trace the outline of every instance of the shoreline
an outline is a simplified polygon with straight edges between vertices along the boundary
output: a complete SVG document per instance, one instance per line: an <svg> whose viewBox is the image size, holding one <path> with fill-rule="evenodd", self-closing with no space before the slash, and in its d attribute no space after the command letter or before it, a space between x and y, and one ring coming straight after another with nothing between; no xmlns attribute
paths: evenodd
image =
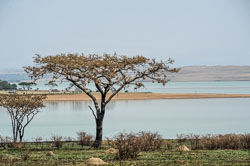
<svg viewBox="0 0 250 166"><path fill-rule="evenodd" d="M203 93L142 93L139 92L135 93L119 93L118 95L114 96L112 100L147 100L166 99L200 99L219 98L250 98L250 94L223 94ZM46 101L89 101L92 99L85 94L49 94L45 100ZM97 93L93 93L94 96L99 100L100 100L100 95ZM110 95L109 93L108 96Z"/></svg>

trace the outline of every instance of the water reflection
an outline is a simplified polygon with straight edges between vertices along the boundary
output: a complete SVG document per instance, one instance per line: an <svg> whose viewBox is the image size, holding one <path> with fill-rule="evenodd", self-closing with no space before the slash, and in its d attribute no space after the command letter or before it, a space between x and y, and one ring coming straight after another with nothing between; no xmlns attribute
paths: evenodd
<svg viewBox="0 0 250 166"><path fill-rule="evenodd" d="M62 109L68 109L72 111L84 111L90 108L88 107L90 106L94 108L94 105L92 101L46 101L45 106L46 104L47 109L54 111ZM114 110L117 106L117 102L113 101L112 101L106 106L106 110ZM124 101L125 105L127 105L129 101ZM100 107L100 103L98 103L99 105Z"/></svg>
<svg viewBox="0 0 250 166"><path fill-rule="evenodd" d="M203 99L163 100L137 100L113 101L108 105L106 115L104 121L104 136L111 136L122 131L133 132L144 130L157 131L166 138L174 138L177 133L195 133L199 134L214 133L241 133L250 132L250 124L249 120L250 116L250 99L245 99ZM25 135L25 139L30 139L41 135L45 138L50 138L52 134L56 134L66 136L76 137L76 132L82 130L94 134L95 130L95 120L88 106L88 105L93 106L92 101L63 101L46 102L46 106L30 124L27 128ZM0 108L0 135L7 135L11 136L11 124L7 112Z"/></svg>

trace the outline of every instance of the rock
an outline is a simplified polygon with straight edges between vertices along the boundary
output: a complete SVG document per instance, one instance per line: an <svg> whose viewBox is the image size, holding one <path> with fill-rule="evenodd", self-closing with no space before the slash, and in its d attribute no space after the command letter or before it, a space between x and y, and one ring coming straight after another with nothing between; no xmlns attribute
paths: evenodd
<svg viewBox="0 0 250 166"><path fill-rule="evenodd" d="M86 165L90 166L93 165L103 165L107 164L107 163L103 161L103 160L99 158L94 158L92 157L87 160L86 161Z"/></svg>
<svg viewBox="0 0 250 166"><path fill-rule="evenodd" d="M47 154L47 156L54 156L54 153L51 151L50 150Z"/></svg>
<svg viewBox="0 0 250 166"><path fill-rule="evenodd" d="M182 146L179 146L176 150L180 152L187 151L191 151L184 145L180 145Z"/></svg>
<svg viewBox="0 0 250 166"><path fill-rule="evenodd" d="M118 149L110 148L106 150L105 153L108 154L117 154L118 153Z"/></svg>

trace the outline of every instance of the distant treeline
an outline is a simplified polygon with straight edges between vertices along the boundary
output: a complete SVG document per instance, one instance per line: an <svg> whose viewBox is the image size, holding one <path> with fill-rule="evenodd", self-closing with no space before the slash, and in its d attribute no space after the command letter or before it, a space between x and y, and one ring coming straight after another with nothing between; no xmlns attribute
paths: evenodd
<svg viewBox="0 0 250 166"><path fill-rule="evenodd" d="M0 80L0 90L16 90L17 89L17 85L16 84L12 84L6 81Z"/></svg>

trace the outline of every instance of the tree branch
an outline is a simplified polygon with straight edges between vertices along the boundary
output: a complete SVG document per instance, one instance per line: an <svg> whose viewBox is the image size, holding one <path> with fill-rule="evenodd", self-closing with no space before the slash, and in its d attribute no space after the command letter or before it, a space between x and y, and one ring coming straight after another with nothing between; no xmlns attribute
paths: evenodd
<svg viewBox="0 0 250 166"><path fill-rule="evenodd" d="M97 118L93 110L89 105L88 107L90 108L95 119L97 119Z"/></svg>
<svg viewBox="0 0 250 166"><path fill-rule="evenodd" d="M67 77L66 79L71 82L80 89L91 98L95 105L95 107L97 111L100 110L98 105L97 100L90 92L88 92L86 88L84 88L78 84L76 83L77 82L72 79Z"/></svg>

